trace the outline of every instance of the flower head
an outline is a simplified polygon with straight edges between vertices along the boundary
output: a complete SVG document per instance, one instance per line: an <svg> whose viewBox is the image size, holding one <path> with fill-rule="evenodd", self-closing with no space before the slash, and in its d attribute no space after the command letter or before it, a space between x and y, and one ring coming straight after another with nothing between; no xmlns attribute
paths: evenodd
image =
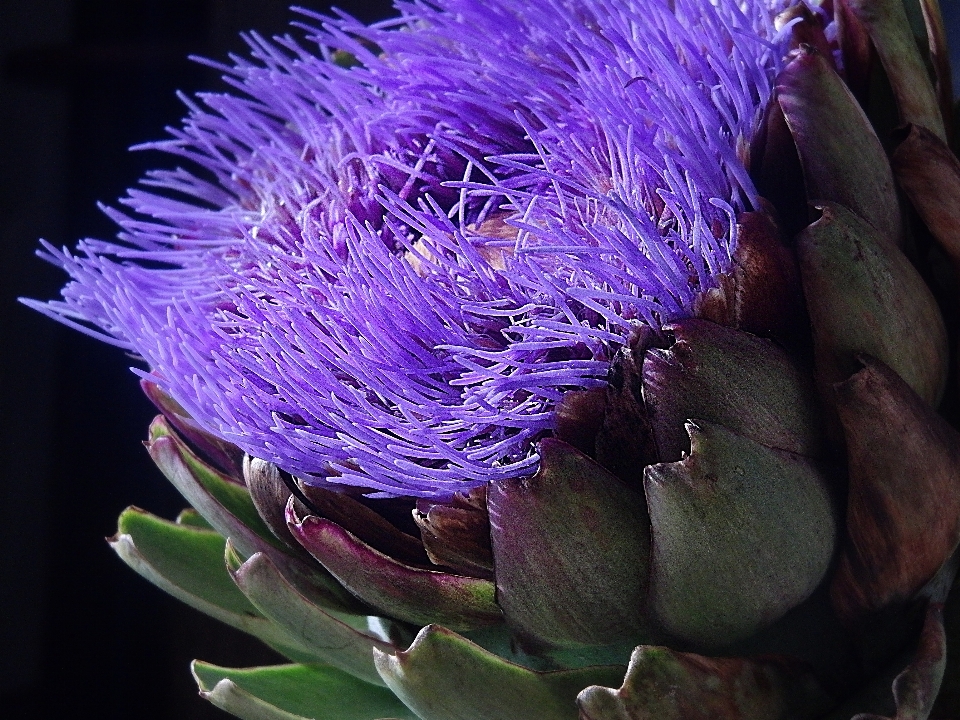
<svg viewBox="0 0 960 720"><path fill-rule="evenodd" d="M253 707L303 714L300 698L378 703L376 717L462 718L786 717L878 717L892 706L876 689L892 677L896 717L928 718L946 668L944 611L960 548L960 434L936 411L954 358L937 296L902 248L899 183L917 212L911 226L936 238L959 267L957 222L940 204L960 206L960 164L945 143L950 104L936 95L901 0L836 0L819 9L764 0L485 0L399 2L400 18L371 27L307 14L308 41L249 39L254 58L219 67L242 95L202 95L171 139L147 146L189 159L194 169L154 172L111 213L123 230L117 243L84 242L77 253L46 251L73 276L61 301L35 307L139 354L149 366L143 387L160 409L146 444L151 457L202 517L169 523L132 508L123 514L112 546L137 572L203 610L258 636L299 664L235 672L197 664L194 672L210 701L245 717ZM891 160L875 129L876 85L890 88L906 128ZM948 86L936 0L924 6L931 66ZM277 691L258 698L259 677Z"/></svg>
<svg viewBox="0 0 960 720"><path fill-rule="evenodd" d="M121 202L129 211L107 210L122 229L117 242L83 241L73 253L46 247L47 257L71 274L62 301L34 305L64 322L139 354L155 379L206 429L310 482L335 481L390 495L445 496L459 489L532 472L538 460L534 442L553 427L552 410L565 391L603 385L613 356L641 323L652 326L691 315L695 296L728 267L736 239L734 217L756 198L744 161L783 62L784 48L765 2L678 0L562 2L442 0L398 3L399 18L372 26L306 14L308 40L248 38L253 57L220 67L239 94L207 94L188 101L189 115L169 139L144 145L187 160L192 168L153 172Z"/></svg>

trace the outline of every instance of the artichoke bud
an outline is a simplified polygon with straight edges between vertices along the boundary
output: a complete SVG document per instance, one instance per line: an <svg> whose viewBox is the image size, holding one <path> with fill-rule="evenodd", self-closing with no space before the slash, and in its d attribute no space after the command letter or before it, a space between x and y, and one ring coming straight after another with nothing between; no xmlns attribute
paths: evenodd
<svg viewBox="0 0 960 720"><path fill-rule="evenodd" d="M493 578L493 561L490 543L490 523L486 505L486 488L482 486L464 493L455 493L450 504L420 500L413 512L413 517L420 531L423 544L429 559L434 563L468 575L489 578Z"/></svg>
<svg viewBox="0 0 960 720"><path fill-rule="evenodd" d="M768 340L703 320L689 319L676 322L668 328L676 340L668 350L654 349L647 352L643 366L643 394L662 462L680 460L688 445L684 422L693 418L720 424L763 445L814 458L822 453L822 432L814 390L807 373L785 350Z"/></svg>
<svg viewBox="0 0 960 720"><path fill-rule="evenodd" d="M146 445L155 462L207 522L194 528L126 513L114 545L129 564L190 603L262 638L297 664L278 669L276 689L257 668L247 676L278 703L217 679L208 695L235 694L223 707L243 717L355 716L463 720L610 720L820 720L916 637L923 607L929 610L916 657L894 682L897 720L928 718L946 658L941 602L960 562L960 434L935 413L948 373L947 333L935 298L902 251L903 217L883 141L858 101L884 72L909 132L893 158L897 177L931 231L960 267L960 164L945 145L942 111L949 76L936 0L921 0L941 94L934 93L900 0L767 1L649 2L643 3L398 2L399 20L367 27L347 18L320 19L317 57L289 42L254 41L254 58L226 71L247 97L192 104L185 128L157 146L193 158L214 181L180 170L147 176L160 194L131 190L120 243L86 242L77 253L44 251L73 278L60 301L34 306L62 321L136 350L178 400L147 380L142 388L162 412ZM826 424L844 448L850 485L837 485ZM880 618L880 641L871 645L852 632ZM289 678L326 677L316 689ZM315 697L341 704L316 713Z"/></svg>
<svg viewBox="0 0 960 720"><path fill-rule="evenodd" d="M849 496L847 510L847 538L831 588L832 599L840 616L854 622L891 604L909 600L938 572L960 542L960 435L925 402L888 365L864 355L859 356L864 367L846 381L836 385L837 407L846 437L849 471Z"/></svg>
<svg viewBox="0 0 960 720"><path fill-rule="evenodd" d="M647 467L645 485L653 537L651 604L656 620L670 633L701 648L721 648L765 628L809 596L826 573L834 551L836 524L826 478L814 462L802 456L767 447L717 424L695 421L687 424L692 450L684 460Z"/></svg>
<svg viewBox="0 0 960 720"><path fill-rule="evenodd" d="M946 330L936 301L921 277L900 250L882 238L875 228L847 208L835 203L821 203L822 217L798 235L798 252L804 289L812 328L820 389L828 407L832 404L832 385L847 378L858 369L857 353L869 353L889 366L927 403L935 407L943 393L948 365L948 352Z"/></svg>
<svg viewBox="0 0 960 720"><path fill-rule="evenodd" d="M629 488L615 476L570 445L554 439L544 439L540 445L541 463L535 476L491 483L488 496L498 601L510 626L515 630L521 643L531 648L547 646L605 645L622 642L642 642L647 635L647 622L641 613L646 601L650 541L647 511L643 494Z"/></svg>

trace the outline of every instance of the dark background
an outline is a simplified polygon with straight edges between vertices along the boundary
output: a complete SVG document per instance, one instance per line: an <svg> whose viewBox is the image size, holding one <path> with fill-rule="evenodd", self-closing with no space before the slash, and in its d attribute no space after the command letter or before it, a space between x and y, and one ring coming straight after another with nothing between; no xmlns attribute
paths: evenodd
<svg viewBox="0 0 960 720"><path fill-rule="evenodd" d="M185 504L149 461L141 443L154 410L140 394L127 357L117 350L62 327L15 303L15 297L51 298L57 295L65 276L34 257L38 237L66 246L83 236L110 238L116 230L96 208L96 201L112 203L149 168L171 163L157 154L126 152L129 145L163 136L164 125L176 124L184 111L173 92L222 88L216 73L185 60L190 53L219 59L244 47L237 33L254 28L267 35L284 32L293 16L281 0L0 0L0 463L0 719L87 717L102 719L226 718L199 698L187 667L192 657L235 667L275 661L258 643L187 608L138 577L117 559L102 538L114 533L117 514L131 503L172 518ZM336 3L367 21L388 15L388 1ZM942 0L950 29L960 29L960 0Z"/></svg>
<svg viewBox="0 0 960 720"><path fill-rule="evenodd" d="M115 532L118 512L131 503L172 519L185 504L150 461L141 444L154 413L128 369L132 362L122 352L63 327L15 303L15 297L54 298L64 280L63 273L34 257L38 237L58 245L71 245L81 236L112 238L116 228L96 209L96 202L112 203L149 168L173 163L159 154L125 150L135 143L163 137L165 125L176 125L185 110L173 93L224 88L216 73L185 59L191 53L219 59L245 48L237 33L255 28L265 36L285 32L294 15L281 0L0 0L0 419L0 719L90 717L99 719L228 718L199 697L187 665L194 657L229 666L248 666L277 660L257 642L180 604L136 575L115 556L103 539ZM337 2L338 6L367 21L389 16L390 4L382 0ZM327 4L300 0L300 4L322 10Z"/></svg>

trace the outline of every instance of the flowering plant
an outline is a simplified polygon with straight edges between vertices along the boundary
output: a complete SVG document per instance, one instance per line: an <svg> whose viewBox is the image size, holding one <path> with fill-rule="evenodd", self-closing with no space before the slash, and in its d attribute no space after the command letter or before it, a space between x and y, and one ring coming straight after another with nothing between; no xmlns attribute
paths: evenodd
<svg viewBox="0 0 960 720"><path fill-rule="evenodd" d="M249 38L253 57L220 67L240 95L202 95L169 139L148 145L184 159L192 167L153 172L110 213L121 229L118 242L83 241L74 252L46 246L43 254L71 275L62 299L32 307L138 355L144 390L162 412L149 430L149 454L194 508L172 523L132 508L123 514L112 547L137 571L189 604L257 636L294 663L239 671L195 662L197 682L210 701L243 718L587 718L847 718L858 712L917 718L953 713L949 691L933 711L946 664L944 611L960 545L960 445L956 431L936 411L946 388L951 339L926 279L938 253L960 260L960 165L946 144L951 111L942 22L935 0L920 2L924 24L914 29L900 0L837 0L816 5L786 0L499 1L397 2L398 18L371 26L303 12L306 40ZM881 128L892 103L903 126L892 134Z"/></svg>

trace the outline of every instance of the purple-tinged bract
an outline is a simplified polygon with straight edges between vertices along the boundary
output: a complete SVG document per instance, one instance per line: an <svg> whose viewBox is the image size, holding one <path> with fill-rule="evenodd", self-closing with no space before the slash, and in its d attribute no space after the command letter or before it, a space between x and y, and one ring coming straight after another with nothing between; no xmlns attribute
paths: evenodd
<svg viewBox="0 0 960 720"><path fill-rule="evenodd" d="M117 243L83 240L74 253L47 248L47 256L72 276L61 301L32 305L60 320L140 355L155 379L208 430L314 483L328 479L389 495L444 496L458 489L535 470L535 441L551 429L551 410L563 391L603 385L611 356L639 323L659 324L691 313L694 296L728 266L735 239L734 216L756 196L743 161L785 53L768 3L757 0L567 0L436 0L397 3L400 17L368 28L347 17L332 19L308 14L307 40L248 38L252 57L221 68L239 95L207 94L188 102L189 114L170 139L145 145L185 159L191 168L152 172L121 201L128 211L107 210L122 228Z"/></svg>

